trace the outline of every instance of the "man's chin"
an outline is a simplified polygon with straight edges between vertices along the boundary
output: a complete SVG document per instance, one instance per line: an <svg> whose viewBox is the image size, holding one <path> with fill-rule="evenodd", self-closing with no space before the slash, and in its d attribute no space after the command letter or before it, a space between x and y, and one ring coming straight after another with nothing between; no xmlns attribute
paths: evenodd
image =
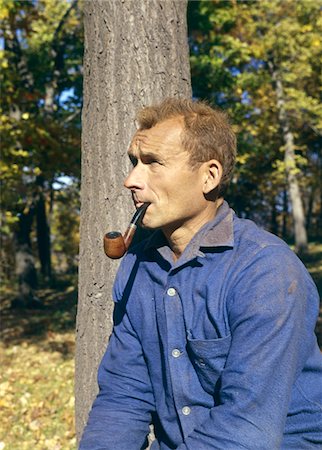
<svg viewBox="0 0 322 450"><path fill-rule="evenodd" d="M148 223L144 223L144 222L143 220L140 224L141 228L148 230L153 230L157 228L158 227L154 227L152 226Z"/></svg>
<svg viewBox="0 0 322 450"><path fill-rule="evenodd" d="M154 221L148 219L148 217L144 216L140 224L141 227L147 230L155 230L159 228L160 227L156 224L152 222Z"/></svg>

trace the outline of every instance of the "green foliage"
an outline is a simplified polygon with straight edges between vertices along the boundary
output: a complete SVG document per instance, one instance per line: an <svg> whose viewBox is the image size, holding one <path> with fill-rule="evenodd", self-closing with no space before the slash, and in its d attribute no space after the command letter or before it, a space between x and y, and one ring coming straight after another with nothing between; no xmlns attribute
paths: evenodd
<svg viewBox="0 0 322 450"><path fill-rule="evenodd" d="M4 247L8 246L17 225L19 214L24 214L33 204L39 192L35 179L40 176L44 180L43 191L48 216L59 196L57 191L64 191L64 185L56 183L63 177L68 177L77 187L80 171L80 111L82 99L82 77L81 70L83 47L83 33L81 12L77 1L55 0L21 1L13 0L0 0L0 18L2 22L2 30L3 48L0 52L0 81L1 85L0 130L2 139L1 184L1 230ZM65 208L68 212L64 220L76 221L74 208ZM2 250L2 259L7 260L6 251Z"/></svg>
<svg viewBox="0 0 322 450"><path fill-rule="evenodd" d="M299 181L306 207L306 213L314 216L310 223L318 228L320 210L322 164L319 143L321 133L322 111L320 102L321 62L321 19L319 3L311 0L300 0L296 2L285 0L267 1L215 1L189 2L189 30L193 89L195 97L204 98L228 110L238 134L239 153L236 175L230 193L230 200L238 212L253 217L260 215L264 224L269 227L272 214L277 207L279 213L279 225L282 226L283 214L289 212L289 207L285 205L284 192L286 188L283 135L277 109L277 102L273 72L277 72L284 88L285 106L295 140L296 156L296 165L294 169L300 176ZM313 208L309 208L314 185Z"/></svg>

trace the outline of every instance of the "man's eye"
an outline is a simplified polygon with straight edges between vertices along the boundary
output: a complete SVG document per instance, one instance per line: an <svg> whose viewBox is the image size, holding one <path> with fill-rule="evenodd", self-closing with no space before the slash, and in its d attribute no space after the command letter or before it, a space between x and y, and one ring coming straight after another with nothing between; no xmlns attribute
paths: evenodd
<svg viewBox="0 0 322 450"><path fill-rule="evenodd" d="M146 158L142 160L143 163L147 165L158 165L162 163L158 160L154 158Z"/></svg>
<svg viewBox="0 0 322 450"><path fill-rule="evenodd" d="M134 167L136 166L138 162L137 158L133 157L134 156L129 156L132 166Z"/></svg>

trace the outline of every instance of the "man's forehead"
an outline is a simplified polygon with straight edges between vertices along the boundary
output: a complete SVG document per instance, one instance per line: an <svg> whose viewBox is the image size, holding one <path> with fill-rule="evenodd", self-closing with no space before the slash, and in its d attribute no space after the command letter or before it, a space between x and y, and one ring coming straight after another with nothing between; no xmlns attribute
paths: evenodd
<svg viewBox="0 0 322 450"><path fill-rule="evenodd" d="M155 147L177 145L181 143L181 134L183 127L183 122L178 118L172 118L157 124L153 127L148 129L138 130L134 135L131 142L130 147L130 151L143 150L147 147Z"/></svg>

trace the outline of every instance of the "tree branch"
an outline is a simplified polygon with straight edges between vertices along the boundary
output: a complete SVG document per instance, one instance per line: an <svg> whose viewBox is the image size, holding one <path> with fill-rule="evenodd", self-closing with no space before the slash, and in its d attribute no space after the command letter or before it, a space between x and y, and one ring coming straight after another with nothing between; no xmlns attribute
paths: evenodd
<svg viewBox="0 0 322 450"><path fill-rule="evenodd" d="M65 44L61 44L62 40L60 35L63 28L72 10L77 6L79 0L73 0L72 4L67 10L61 19L54 33L51 50L50 52L54 60L54 66L51 79L46 85L46 90L44 106L45 113L52 114L54 110L54 100L57 87L58 80L62 70L64 66L64 62L63 53L65 48Z"/></svg>

